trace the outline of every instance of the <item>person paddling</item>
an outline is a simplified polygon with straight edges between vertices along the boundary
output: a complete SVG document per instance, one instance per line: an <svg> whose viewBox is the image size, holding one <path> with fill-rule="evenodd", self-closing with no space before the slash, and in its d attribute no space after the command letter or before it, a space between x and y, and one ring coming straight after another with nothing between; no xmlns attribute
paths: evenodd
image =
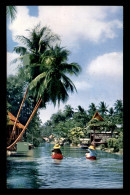
<svg viewBox="0 0 130 195"><path fill-rule="evenodd" d="M97 155L95 146L91 145L90 145L88 149L89 153L86 153L86 157L87 159L91 159L96 160L96 157Z"/></svg>
<svg viewBox="0 0 130 195"><path fill-rule="evenodd" d="M52 151L52 156L51 154L52 158L58 159L62 159L63 158L62 153L60 149L60 145L59 144L55 144Z"/></svg>

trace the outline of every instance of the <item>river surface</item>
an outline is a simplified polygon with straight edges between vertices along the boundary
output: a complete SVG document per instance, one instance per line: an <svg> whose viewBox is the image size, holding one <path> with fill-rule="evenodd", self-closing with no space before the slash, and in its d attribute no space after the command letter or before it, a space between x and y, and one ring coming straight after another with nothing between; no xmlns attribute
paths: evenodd
<svg viewBox="0 0 130 195"><path fill-rule="evenodd" d="M45 142L42 146L29 151L28 157L7 157L7 188L12 189L10 188L41 189L74 189L78 188L83 189L119 189L123 188L123 157L120 155L112 154L100 151L97 151L97 160L94 161L86 159L85 156L86 150L79 148L74 148L67 146L62 146L61 149L64 156L62 160L56 160L51 158L51 151L54 146Z"/></svg>

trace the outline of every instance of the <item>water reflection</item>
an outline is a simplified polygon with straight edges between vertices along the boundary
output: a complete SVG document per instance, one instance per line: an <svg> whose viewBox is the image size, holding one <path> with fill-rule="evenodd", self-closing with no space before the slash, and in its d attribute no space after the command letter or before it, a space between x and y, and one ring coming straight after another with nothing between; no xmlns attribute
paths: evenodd
<svg viewBox="0 0 130 195"><path fill-rule="evenodd" d="M54 160L53 163L57 165L60 165L62 161L63 160L56 159L52 159Z"/></svg>

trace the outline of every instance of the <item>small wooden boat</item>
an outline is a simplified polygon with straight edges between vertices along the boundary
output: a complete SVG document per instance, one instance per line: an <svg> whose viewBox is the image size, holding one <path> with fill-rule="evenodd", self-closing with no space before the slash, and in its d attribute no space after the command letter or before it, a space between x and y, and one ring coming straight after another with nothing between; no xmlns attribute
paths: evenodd
<svg viewBox="0 0 130 195"><path fill-rule="evenodd" d="M54 153L56 154L52 154L51 157L54 159L63 159L63 155L59 153Z"/></svg>
<svg viewBox="0 0 130 195"><path fill-rule="evenodd" d="M86 159L95 160L96 160L96 156L87 157L86 155Z"/></svg>

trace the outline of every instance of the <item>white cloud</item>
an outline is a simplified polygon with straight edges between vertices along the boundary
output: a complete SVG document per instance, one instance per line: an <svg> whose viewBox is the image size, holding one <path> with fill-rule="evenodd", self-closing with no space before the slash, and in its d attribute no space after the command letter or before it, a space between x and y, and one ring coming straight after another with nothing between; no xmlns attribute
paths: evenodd
<svg viewBox="0 0 130 195"><path fill-rule="evenodd" d="M121 52L111 52L113 53L108 53L104 54L101 56L99 56L90 63L87 68L87 73L91 76L100 78L101 77L105 78L106 77L110 77L110 78L114 77L118 78L122 78L123 74L123 53Z"/></svg>
<svg viewBox="0 0 130 195"><path fill-rule="evenodd" d="M88 89L91 88L91 85L85 81L75 81L74 84L75 85L77 90L83 91Z"/></svg>
<svg viewBox="0 0 130 195"><path fill-rule="evenodd" d="M27 29L31 29L35 27L34 26L38 24L38 20L39 20L37 17L29 16L29 11L27 7L25 6L17 6L17 13L16 18L11 24L10 22L9 28L12 32L12 37L13 41L19 42L18 41L16 38L17 34L18 35L28 36L28 32Z"/></svg>
<svg viewBox="0 0 130 195"><path fill-rule="evenodd" d="M17 73L17 69L19 62L15 63L11 63L11 61L17 58L18 56L19 58L19 55L15 53L7 52L7 76L11 75L15 75Z"/></svg>
<svg viewBox="0 0 130 195"><path fill-rule="evenodd" d="M119 28L122 28L122 23L119 19L114 19L108 20L110 14L112 14L118 12L118 6L39 6L38 8L39 12L38 17L29 16L29 11L27 7L25 6L17 6L18 11L16 19L10 24L9 28L12 32L13 38L16 42L15 37L17 35L23 35L27 36L27 31L24 30L32 28L40 22L42 23L40 24L44 26L46 25L51 28L54 33L56 33L61 36L62 44L66 46L76 46L76 41L79 41L82 37L82 39L87 40L98 43L99 41L103 41L108 38L111 39L117 36L115 30Z"/></svg>

